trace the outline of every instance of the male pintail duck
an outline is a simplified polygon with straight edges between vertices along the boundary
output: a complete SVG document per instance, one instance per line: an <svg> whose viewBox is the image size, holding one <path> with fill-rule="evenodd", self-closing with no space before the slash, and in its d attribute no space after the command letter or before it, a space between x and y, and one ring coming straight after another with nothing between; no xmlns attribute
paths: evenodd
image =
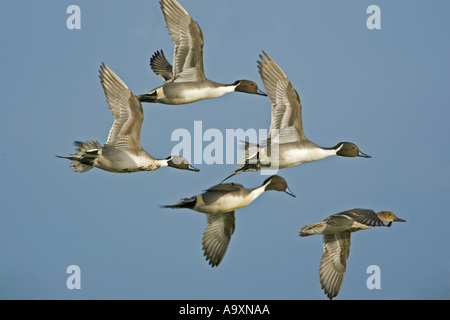
<svg viewBox="0 0 450 320"><path fill-rule="evenodd" d="M359 157L371 158L370 156L361 152L357 146L353 143L347 142L340 142L335 146L331 148L324 148L317 145L306 138L304 132L302 122L302 105L298 94L281 68L263 51L264 56L260 55L262 61L258 61L258 69L267 93L272 103L271 122L267 141L265 141L264 146L246 144L246 153L243 162L234 173L224 180L239 173L249 171L259 171L268 167L279 169L287 168L308 162L316 161L330 156Z"/></svg>
<svg viewBox="0 0 450 320"><path fill-rule="evenodd" d="M137 96L141 102L158 103L173 105L186 104L205 99L210 99L219 97L234 91L268 96L260 90L255 82L247 80L239 80L231 84L220 84L207 79L204 74L203 59L203 49L204 41L202 32L198 24L194 21L183 7L175 0L161 0L160 5L171 37L175 45L173 59L174 63L173 67L166 59L162 50L155 53L150 60L150 65L153 71L165 81L164 85L156 88L145 94Z"/></svg>
<svg viewBox="0 0 450 320"><path fill-rule="evenodd" d="M69 157L56 157L68 159L72 161L72 167L75 172L84 172L96 167L100 169L112 172L125 173L141 171L150 171L168 166L180 169L195 171L200 171L191 166L184 157L176 156L171 156L165 159L155 159L151 156L142 148L140 140L140 132L144 117L142 106L140 102L119 77L106 65L102 64L100 72L100 78L109 107L115 119L106 143L102 148L98 142L90 141L84 143L76 141L75 144L78 148L78 152Z"/></svg>
<svg viewBox="0 0 450 320"><path fill-rule="evenodd" d="M234 211L248 205L264 192L270 190L282 191L294 197L296 196L289 190L286 182L282 177L274 175L265 180L263 184L259 187L251 189L246 188L240 184L232 183L218 184L208 189L202 194L189 198L181 199L176 205L166 205L160 207L167 208L186 208L206 214L208 224L203 235L202 241L204 254L212 267L218 266L225 254L232 235L235 229L235 216Z"/></svg>
<svg viewBox="0 0 450 320"><path fill-rule="evenodd" d="M354 209L335 214L320 222L303 227L300 232L300 236L304 237L316 234L323 234L323 244L324 252L320 264L319 272L321 285L329 299L335 298L339 292L342 285L346 269L346 265L350 249L350 237L351 233L361 230L368 229L375 226L385 226L390 227L393 222L407 222L397 217L391 212L387 211L383 211L376 213L372 210L368 209Z"/></svg>

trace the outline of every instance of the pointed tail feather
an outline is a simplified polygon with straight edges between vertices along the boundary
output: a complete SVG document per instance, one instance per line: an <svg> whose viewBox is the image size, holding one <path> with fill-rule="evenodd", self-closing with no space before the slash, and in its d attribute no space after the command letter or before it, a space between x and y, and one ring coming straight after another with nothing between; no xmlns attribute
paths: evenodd
<svg viewBox="0 0 450 320"><path fill-rule="evenodd" d="M260 145L248 142L249 141L242 141L240 142L244 142L244 145L240 147L245 150L243 157L241 160L242 165L243 164L249 161L249 160L258 156L258 153L260 149Z"/></svg>
<svg viewBox="0 0 450 320"><path fill-rule="evenodd" d="M178 203L174 205L162 205L159 207L164 208L187 208L192 209L195 205L197 200L197 196L193 196L195 197L188 198L184 198L178 201Z"/></svg>
<svg viewBox="0 0 450 320"><path fill-rule="evenodd" d="M247 172L254 171L252 172L260 171L261 167L260 166L259 160L258 163L247 163L249 162L240 165L234 172L223 180L222 181L221 183L230 178L243 172Z"/></svg>
<svg viewBox="0 0 450 320"><path fill-rule="evenodd" d="M261 167L259 160L259 153L260 145L251 143L247 141L241 141L245 143L244 147L245 151L243 158L240 165L238 167L234 172L223 180L220 182L222 183L230 178L243 172L254 171L260 171Z"/></svg>
<svg viewBox="0 0 450 320"><path fill-rule="evenodd" d="M225 181L234 176L242 172L242 171L235 170L232 174L228 176L219 183L221 184Z"/></svg>
<svg viewBox="0 0 450 320"><path fill-rule="evenodd" d="M68 157L60 156L56 156L59 158L64 158L72 161L71 168L72 166L73 171L81 173L88 171L93 168L94 161L98 156L102 148L98 142L94 141L89 141L85 142L75 141L74 144L78 147L78 151L74 154Z"/></svg>
<svg viewBox="0 0 450 320"><path fill-rule="evenodd" d="M300 237L304 237L314 235L310 233L306 233L306 230L302 230L304 229L302 228L299 235Z"/></svg>
<svg viewBox="0 0 450 320"><path fill-rule="evenodd" d="M321 222L312 224L302 227L302 228L299 235L302 237L309 236L316 234L320 234L322 233L324 228L325 228L325 222L323 221Z"/></svg>

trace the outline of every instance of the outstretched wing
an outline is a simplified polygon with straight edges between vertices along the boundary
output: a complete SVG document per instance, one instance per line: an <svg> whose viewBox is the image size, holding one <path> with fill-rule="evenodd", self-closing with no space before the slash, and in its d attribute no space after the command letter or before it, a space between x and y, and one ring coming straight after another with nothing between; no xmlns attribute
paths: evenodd
<svg viewBox="0 0 450 320"><path fill-rule="evenodd" d="M204 41L202 32L198 24L194 21L183 7L175 0L160 0L161 7L169 33L175 45L174 49L173 70L174 82L196 82L205 79L203 64L203 49Z"/></svg>
<svg viewBox="0 0 450 320"><path fill-rule="evenodd" d="M268 143L284 143L295 142L306 139L304 133L302 123L302 105L298 94L281 68L263 51L264 56L260 55L262 61L258 61L258 69L267 94L272 102L271 121Z"/></svg>
<svg viewBox="0 0 450 320"><path fill-rule="evenodd" d="M153 55L150 60L150 66L154 73L161 77L165 82L173 80L173 70L172 66L168 61L165 56L163 50L159 51L158 49Z"/></svg>
<svg viewBox="0 0 450 320"><path fill-rule="evenodd" d="M212 267L218 266L222 260L226 252L231 236L234 232L235 228L235 215L233 210L229 212L212 214L207 214L207 218L208 224L205 230L202 241L204 254Z"/></svg>
<svg viewBox="0 0 450 320"><path fill-rule="evenodd" d="M141 128L144 117L142 106L140 102L120 78L108 67L103 63L100 68L100 80L103 87L107 102L115 119L113 126L111 127L105 147L113 147L121 149L128 149L141 148L140 137Z"/></svg>
<svg viewBox="0 0 450 320"><path fill-rule="evenodd" d="M323 237L323 246L324 252L320 264L319 272L321 287L330 299L334 298L339 292L342 285L346 269L346 265L350 250L350 232L343 232L336 234L325 234Z"/></svg>

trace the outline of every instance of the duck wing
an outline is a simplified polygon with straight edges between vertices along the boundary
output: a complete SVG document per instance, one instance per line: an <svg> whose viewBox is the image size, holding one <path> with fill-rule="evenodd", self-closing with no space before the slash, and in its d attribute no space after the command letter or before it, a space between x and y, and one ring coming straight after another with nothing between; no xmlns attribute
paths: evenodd
<svg viewBox="0 0 450 320"><path fill-rule="evenodd" d="M197 82L205 79L203 64L203 49L204 41L202 31L198 24L194 21L183 7L175 0L160 0L161 7L169 33L175 45L174 49L173 70L173 82Z"/></svg>
<svg viewBox="0 0 450 320"><path fill-rule="evenodd" d="M349 210L336 214L336 216L343 216L347 218L366 225L371 227L378 226L386 226L386 225L377 215L373 210L367 209L361 209L357 208L355 209Z"/></svg>
<svg viewBox="0 0 450 320"><path fill-rule="evenodd" d="M150 60L150 66L154 73L161 77L165 82L170 82L173 78L173 70L172 66L168 61L165 56L163 50L159 51L158 49L153 55Z"/></svg>
<svg viewBox="0 0 450 320"><path fill-rule="evenodd" d="M211 214L207 214L207 218L208 224L205 230L202 241L204 255L212 267L218 266L222 260L225 254L232 235L235 229L235 215L233 210L229 212Z"/></svg>
<svg viewBox="0 0 450 320"><path fill-rule="evenodd" d="M100 80L110 109L115 119L112 127L111 127L105 147L114 147L120 149L132 149L141 148L140 135L141 128L144 117L142 106L140 102L137 98L119 77L106 65L102 64L100 68Z"/></svg>
<svg viewBox="0 0 450 320"><path fill-rule="evenodd" d="M350 250L351 241L350 240L350 232L341 232L343 233L331 234L324 234L323 239L323 248L324 252L321 259L319 270L320 282L322 288L327 295L329 299L335 298L339 292L342 285L346 269L346 265Z"/></svg>
<svg viewBox="0 0 450 320"><path fill-rule="evenodd" d="M204 191L209 192L222 191L229 192L233 192L238 191L244 188L243 185L236 183L223 183L211 187Z"/></svg>
<svg viewBox="0 0 450 320"><path fill-rule="evenodd" d="M272 59L263 51L264 56L260 55L262 61L258 61L258 69L267 94L272 102L271 117L271 123L269 132L268 143L282 143L297 142L306 139L304 134L302 122L302 107L299 95L292 85L290 81L282 70L273 59Z"/></svg>

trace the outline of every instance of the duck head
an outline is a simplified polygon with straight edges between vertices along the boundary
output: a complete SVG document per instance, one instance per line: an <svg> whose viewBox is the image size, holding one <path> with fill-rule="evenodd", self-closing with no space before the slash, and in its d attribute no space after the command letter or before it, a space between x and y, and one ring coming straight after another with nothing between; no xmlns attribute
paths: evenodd
<svg viewBox="0 0 450 320"><path fill-rule="evenodd" d="M265 96L267 96L267 94L260 90L255 82L248 80L239 80L232 84L236 86L234 90L240 92L248 93L251 94L255 94Z"/></svg>
<svg viewBox="0 0 450 320"><path fill-rule="evenodd" d="M378 212L377 215L383 222L388 222L387 226L390 227L393 221L394 222L406 222L406 220L396 217L395 214L389 211L380 211L382 212Z"/></svg>
<svg viewBox="0 0 450 320"><path fill-rule="evenodd" d="M198 172L200 171L200 170L192 166L186 158L181 156L178 156L174 155L176 156L171 156L165 160L167 160L167 165L174 168L178 169L187 170Z"/></svg>
<svg viewBox="0 0 450 320"><path fill-rule="evenodd" d="M296 196L289 190L287 183L284 178L281 177L276 175L273 175L264 181L263 185L265 185L265 191L271 190L282 191L294 197Z"/></svg>
<svg viewBox="0 0 450 320"><path fill-rule="evenodd" d="M348 142L340 142L333 148L337 150L336 154L340 156L349 157L358 157L371 158L371 156L364 153L359 150L358 145L357 147L354 143Z"/></svg>

